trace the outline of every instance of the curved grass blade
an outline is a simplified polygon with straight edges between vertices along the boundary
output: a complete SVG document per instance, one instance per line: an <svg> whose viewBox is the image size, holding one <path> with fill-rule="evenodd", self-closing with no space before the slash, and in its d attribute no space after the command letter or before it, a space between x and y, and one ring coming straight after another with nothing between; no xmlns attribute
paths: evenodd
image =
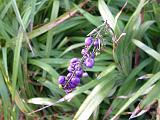
<svg viewBox="0 0 160 120"><path fill-rule="evenodd" d="M135 94L135 95L130 98L122 107L111 120L113 120L123 112L134 100L135 102L135 98L136 99L142 94L144 94L142 93L146 90L157 81L160 79L160 72L157 72L154 76L147 81Z"/></svg>
<svg viewBox="0 0 160 120"><path fill-rule="evenodd" d="M57 101L52 99L54 98L50 99L52 98L32 98L28 100L28 104L29 103L40 105L51 105L55 102Z"/></svg>
<svg viewBox="0 0 160 120"><path fill-rule="evenodd" d="M97 77L97 79L100 79L108 74L116 68L115 64L112 64L106 68L105 69L105 70L100 73Z"/></svg>
<svg viewBox="0 0 160 120"><path fill-rule="evenodd" d="M52 21L39 28L36 29L29 33L28 34L29 38L31 39L40 35L48 31L62 23L66 20L68 19L75 14L78 10L74 8L69 11L71 12L67 12L62 15L55 20ZM81 7L85 5L89 0L87 0L83 2L79 5Z"/></svg>
<svg viewBox="0 0 160 120"><path fill-rule="evenodd" d="M98 8L101 15L104 21L108 21L107 22L114 31L115 28L115 21L114 17L106 4L104 0L98 0Z"/></svg>
<svg viewBox="0 0 160 120"><path fill-rule="evenodd" d="M16 0L11 0L12 2L12 6L16 15L18 21L21 27L22 32L23 30L24 36L25 38L29 47L32 52L33 56L34 54L34 53L31 45L28 37L26 32L26 28L25 24L24 24L22 19L17 5ZM28 17L28 19L29 19L29 18ZM28 21L28 20L27 19L27 21Z"/></svg>
<svg viewBox="0 0 160 120"><path fill-rule="evenodd" d="M14 101L15 99L15 102L19 109L24 113L27 113L32 110L30 108L23 99L21 99L19 94L16 89L15 94L15 95L13 99ZM3 67L2 63L0 59L0 69L1 71L6 84L11 94L13 93L13 90L11 82L9 79L9 76L8 76L6 71L5 70L4 65Z"/></svg>
<svg viewBox="0 0 160 120"><path fill-rule="evenodd" d="M11 117L11 110L10 112L11 106L11 102L7 88L5 84L5 82L3 78L1 71L0 74L0 95L2 100L3 108L4 115L4 119L7 120Z"/></svg>
<svg viewBox="0 0 160 120"><path fill-rule="evenodd" d="M20 64L19 59L20 61L20 52L22 44L23 37L23 33L21 32L20 32L17 37L15 50L14 51L13 65L13 69L12 72L13 70L12 77L12 86L13 88L12 95L14 99L16 88L17 79L18 73L18 67Z"/></svg>
<svg viewBox="0 0 160 120"><path fill-rule="evenodd" d="M144 34L150 27L155 21L153 20L149 20L151 21L147 21L145 22L140 26L138 38L142 38Z"/></svg>
<svg viewBox="0 0 160 120"><path fill-rule="evenodd" d="M47 34L47 38L46 45L45 54L47 57L51 54L50 53L52 46L53 35L52 32L54 31L49 31ZM57 18L59 10L59 4L60 4L59 0L54 0L53 3L51 16L50 21L53 20L55 20Z"/></svg>
<svg viewBox="0 0 160 120"><path fill-rule="evenodd" d="M135 86L136 81L135 80L135 76L139 74L140 70L141 71L148 65L153 61L149 58L150 59L147 59L140 63L139 66L138 66L132 70L132 71L129 75L125 80L123 84L118 91L117 96L123 96L121 95L125 96L129 96L127 95L131 92L129 91L132 91ZM113 101L111 107L113 112L117 112L117 110L119 110L123 105L126 101L127 100L116 99L114 100Z"/></svg>
<svg viewBox="0 0 160 120"><path fill-rule="evenodd" d="M49 65L41 61L34 59L30 59L29 62L29 64L35 65L41 68L49 73L52 77L55 84L58 84L57 79L59 75L56 70L55 70Z"/></svg>
<svg viewBox="0 0 160 120"><path fill-rule="evenodd" d="M115 79L107 77L105 80L96 86L85 100L80 107L78 111L74 117L74 120L85 120L89 119L89 118L93 112L97 107L109 93L113 86L115 82Z"/></svg>
<svg viewBox="0 0 160 120"><path fill-rule="evenodd" d="M147 46L143 43L142 42L135 39L133 39L132 42L141 49L148 54L154 58L158 61L160 62L160 54L151 48Z"/></svg>
<svg viewBox="0 0 160 120"><path fill-rule="evenodd" d="M159 90L160 86L160 82L159 80L148 94L143 101L141 101L140 105L139 105L141 109L142 107L142 109L147 107L148 105L152 104L154 100L158 99L158 98L160 95Z"/></svg>
<svg viewBox="0 0 160 120"><path fill-rule="evenodd" d="M100 21L101 20L96 17L92 15L78 6L75 4L73 5L79 10L82 15L83 13L83 15L89 22L98 27L98 26L102 24L102 22Z"/></svg>
<svg viewBox="0 0 160 120"><path fill-rule="evenodd" d="M84 43L79 43L72 45L67 48L60 56L60 57L67 53L68 52L74 49L84 46Z"/></svg>

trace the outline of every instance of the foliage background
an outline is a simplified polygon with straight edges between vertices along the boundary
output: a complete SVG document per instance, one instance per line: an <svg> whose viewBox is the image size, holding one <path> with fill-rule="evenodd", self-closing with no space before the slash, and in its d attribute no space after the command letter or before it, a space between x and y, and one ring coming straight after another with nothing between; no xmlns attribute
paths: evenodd
<svg viewBox="0 0 160 120"><path fill-rule="evenodd" d="M160 36L160 5L158 1L154 0L129 0L123 11L120 10L125 5L126 0L40 0L0 0L0 88L0 118L5 120L14 119L57 119L72 120L70 119L81 120L90 119L96 120L109 119L113 120L117 119L124 120L138 116L137 120L145 119L156 120L160 120L160 95L159 91L160 85ZM66 69L69 64L69 59L76 57L81 57L80 52L84 44L84 40L87 34L95 28L103 23L106 19L110 25L114 29L114 33L118 39L122 32L127 34L120 39L120 41L116 47L113 46L112 36L104 33L104 41L105 45L102 49L100 54L95 59L96 63L93 69L86 69L90 77L82 79L81 84L76 90L66 96L64 91L58 87L57 77L61 74L66 74ZM34 111L45 106L51 106L39 111ZM117 13L122 12L120 16L117 22Z"/></svg>

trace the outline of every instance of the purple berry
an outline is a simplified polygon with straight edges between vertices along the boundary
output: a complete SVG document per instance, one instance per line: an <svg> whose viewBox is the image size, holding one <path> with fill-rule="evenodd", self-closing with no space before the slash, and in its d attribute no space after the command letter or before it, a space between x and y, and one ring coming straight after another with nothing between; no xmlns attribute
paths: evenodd
<svg viewBox="0 0 160 120"><path fill-rule="evenodd" d="M89 68L92 68L94 65L94 59L90 58L87 58L85 61L85 66Z"/></svg>
<svg viewBox="0 0 160 120"><path fill-rule="evenodd" d="M70 63L75 63L79 61L79 59L77 58L72 58L70 61Z"/></svg>
<svg viewBox="0 0 160 120"><path fill-rule="evenodd" d="M82 70L82 66L78 64L77 65L76 64L74 68L76 69L74 70Z"/></svg>
<svg viewBox="0 0 160 120"><path fill-rule="evenodd" d="M83 55L87 54L87 50L84 48L83 50L82 48L81 54Z"/></svg>
<svg viewBox="0 0 160 120"><path fill-rule="evenodd" d="M58 80L59 84L63 84L61 85L65 84L65 76L59 76Z"/></svg>
<svg viewBox="0 0 160 120"><path fill-rule="evenodd" d="M76 85L74 83L70 82L69 85L70 88L72 89L76 87Z"/></svg>
<svg viewBox="0 0 160 120"><path fill-rule="evenodd" d="M92 44L93 40L93 38L91 37L87 37L85 40L85 44L86 46L90 46Z"/></svg>
<svg viewBox="0 0 160 120"><path fill-rule="evenodd" d="M86 72L82 74L82 77L88 77L88 73Z"/></svg>
<svg viewBox="0 0 160 120"><path fill-rule="evenodd" d="M83 71L81 70L79 70L75 72L76 76L80 78L81 76L82 78Z"/></svg>
<svg viewBox="0 0 160 120"><path fill-rule="evenodd" d="M99 45L99 40L97 38L94 42L94 47L98 47Z"/></svg>
<svg viewBox="0 0 160 120"><path fill-rule="evenodd" d="M73 72L74 70L74 68L70 66L69 65L68 70L69 72Z"/></svg>
<svg viewBox="0 0 160 120"><path fill-rule="evenodd" d="M70 78L72 75L72 73L68 73L67 75L67 79L71 79Z"/></svg>
<svg viewBox="0 0 160 120"><path fill-rule="evenodd" d="M78 85L80 82L80 78L76 77L74 78L72 78L71 81L73 84Z"/></svg>

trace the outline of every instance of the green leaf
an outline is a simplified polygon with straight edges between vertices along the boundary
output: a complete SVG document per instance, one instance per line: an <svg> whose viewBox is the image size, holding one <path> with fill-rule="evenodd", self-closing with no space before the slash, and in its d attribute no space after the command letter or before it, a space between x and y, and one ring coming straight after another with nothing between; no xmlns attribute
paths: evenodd
<svg viewBox="0 0 160 120"><path fill-rule="evenodd" d="M143 61L137 66L137 67L133 69L129 75L128 77L127 75L127 77L118 91L117 96L125 96L130 95L130 93L133 89L135 86L136 81L135 80L135 76L139 74L144 68L152 62L152 61L151 59L147 59ZM120 109L126 101L127 100L115 99L112 103L112 105L111 105L113 109L113 111L117 111L117 109Z"/></svg>
<svg viewBox="0 0 160 120"><path fill-rule="evenodd" d="M72 45L67 48L60 56L60 57L67 53L68 52L74 49L84 46L84 43L79 43Z"/></svg>
<svg viewBox="0 0 160 120"><path fill-rule="evenodd" d="M156 60L160 62L160 54L151 48L147 46L143 43L140 41L133 39L132 42L141 49L149 55L156 59Z"/></svg>
<svg viewBox="0 0 160 120"><path fill-rule="evenodd" d="M160 72L157 73L144 84L134 95L134 96L131 97L122 107L111 120L113 120L123 112L134 100L135 102L135 98L136 100L140 95L144 93L145 89L146 90L157 81L160 79Z"/></svg>
<svg viewBox="0 0 160 120"><path fill-rule="evenodd" d="M14 101L15 99L15 102L19 109L24 113L29 113L27 112L31 111L30 107L27 105L24 99L21 99L19 94L16 89L15 94L15 95L13 99ZM3 67L1 60L0 62L0 69L3 75L4 80L11 94L13 93L13 90L11 82L9 79L9 75L8 77L6 70L5 72L4 65Z"/></svg>
<svg viewBox="0 0 160 120"><path fill-rule="evenodd" d="M68 43L69 41L68 37L65 37L59 44L57 47L57 49L59 49Z"/></svg>
<svg viewBox="0 0 160 120"><path fill-rule="evenodd" d="M26 26L24 25L28 25L23 21L25 20L22 20L19 10L17 5L16 0L11 0L12 2L12 6L16 15L18 21L21 27L21 32L25 33L24 34L24 38L25 36L26 42L27 42L29 46L31 51L32 51L33 55L34 55L32 48L30 44L30 42L26 32ZM26 19L26 21L29 21L29 14L31 14L31 9L29 13L28 10L23 18L26 18L24 17L28 16Z"/></svg>
<svg viewBox="0 0 160 120"><path fill-rule="evenodd" d="M105 76L111 72L116 68L115 64L112 64L109 66L97 76L97 79L99 79Z"/></svg>
<svg viewBox="0 0 160 120"><path fill-rule="evenodd" d="M3 19L8 11L10 7L12 2L11 1L6 4L8 5L5 5L5 7L2 11L0 15L0 18Z"/></svg>
<svg viewBox="0 0 160 120"><path fill-rule="evenodd" d="M98 27L98 26L102 24L102 22L96 17L92 15L78 6L75 4L73 5L82 13L80 14L84 14L83 15L89 22Z"/></svg>
<svg viewBox="0 0 160 120"><path fill-rule="evenodd" d="M128 21L127 25L125 26L125 30L126 32L132 34L130 33L133 28L134 30L134 25L136 24L137 20L139 17L141 11L145 4L147 3L146 0L141 0L138 5L136 9Z"/></svg>
<svg viewBox="0 0 160 120"><path fill-rule="evenodd" d="M141 100L140 107L141 109L142 107L142 109L153 103L154 100L158 99L158 98L160 95L159 91L160 85L160 81L158 81L155 85L154 84L152 89L148 94L142 102Z"/></svg>
<svg viewBox="0 0 160 120"><path fill-rule="evenodd" d="M68 14L68 12L65 13L56 19L51 21L48 23L36 29L29 33L28 34L28 35L30 39L38 36L54 28L62 23L66 20L70 18L70 16L74 15L77 11L77 9L73 8L72 8L69 13L71 14Z"/></svg>
<svg viewBox="0 0 160 120"><path fill-rule="evenodd" d="M147 21L145 22L140 26L139 33L138 37L141 38L142 38L144 34L150 27L155 21L153 20L149 20L151 21Z"/></svg>
<svg viewBox="0 0 160 120"><path fill-rule="evenodd" d="M64 90L61 89L61 87L60 89L58 85L43 78L40 78L36 81L38 82L42 84L42 85L46 87L50 90L53 95L54 93L54 97L55 95L58 99L60 96L60 95L64 96Z"/></svg>
<svg viewBox="0 0 160 120"><path fill-rule="evenodd" d="M11 114L9 111L10 108L11 110L11 103L8 91L4 80L0 71L0 95L2 99L3 108L4 114L4 116L5 120L9 119L11 117L10 113Z"/></svg>
<svg viewBox="0 0 160 120"><path fill-rule="evenodd" d="M13 99L15 94L16 88L17 79L18 73L18 68L20 64L19 62L20 58L20 52L22 44L23 37L23 33L21 32L20 32L17 37L15 50L14 51L13 65L13 69L12 72L13 70L12 77L12 85L13 89L12 93Z"/></svg>
<svg viewBox="0 0 160 120"><path fill-rule="evenodd" d="M97 85L92 91L82 104L74 117L74 120L85 120L89 119L89 118L93 112L97 107L109 93L113 86L115 81L115 79L112 79L108 77L104 79L107 79Z"/></svg>
<svg viewBox="0 0 160 120"><path fill-rule="evenodd" d="M35 65L41 68L49 73L52 77L55 84L58 84L57 79L59 75L56 70L55 70L49 65L41 61L34 59L30 59L29 62L29 64Z"/></svg>
<svg viewBox="0 0 160 120"><path fill-rule="evenodd" d="M52 46L53 36L52 32L54 31L49 31L47 35L46 47L45 51L45 55L48 57L50 54L50 53ZM50 21L53 20L55 20L57 18L59 10L59 2L60 4L59 0L54 0L53 3L51 16Z"/></svg>
<svg viewBox="0 0 160 120"><path fill-rule="evenodd" d="M28 104L29 103L40 105L51 105L55 102L57 101L50 98L32 98L28 100Z"/></svg>
<svg viewBox="0 0 160 120"><path fill-rule="evenodd" d="M106 4L104 0L98 0L98 8L101 15L104 21L108 20L107 21L107 22L114 31L115 28L115 21L114 17L111 12L107 5Z"/></svg>

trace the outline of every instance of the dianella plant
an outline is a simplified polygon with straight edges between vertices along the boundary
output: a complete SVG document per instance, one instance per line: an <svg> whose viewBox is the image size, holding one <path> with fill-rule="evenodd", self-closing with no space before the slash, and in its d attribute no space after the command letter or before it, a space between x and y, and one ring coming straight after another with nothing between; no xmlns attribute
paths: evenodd
<svg viewBox="0 0 160 120"><path fill-rule="evenodd" d="M33 120L37 119L58 120L126 120L131 119L144 120L160 120L160 42L160 4L158 0L68 0L0 0L0 91L0 119L9 120Z"/></svg>

